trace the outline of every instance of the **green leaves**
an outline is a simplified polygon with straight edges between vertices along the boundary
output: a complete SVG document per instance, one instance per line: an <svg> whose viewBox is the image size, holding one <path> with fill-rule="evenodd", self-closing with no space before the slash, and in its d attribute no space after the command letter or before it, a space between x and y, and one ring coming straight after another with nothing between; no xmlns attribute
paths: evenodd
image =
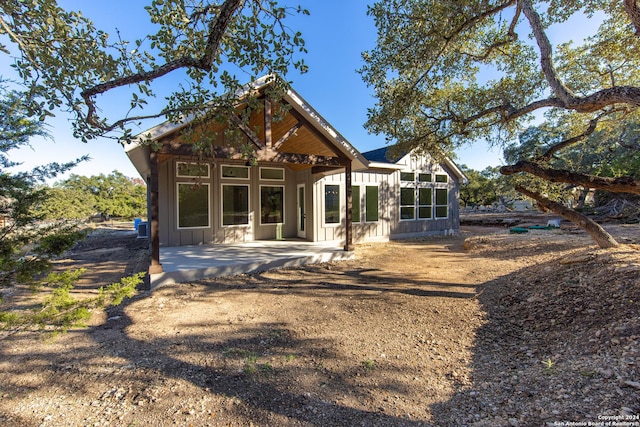
<svg viewBox="0 0 640 427"><path fill-rule="evenodd" d="M96 28L91 20L80 12L66 10L58 6L56 0L0 2L0 34L8 34L9 48L20 53L14 66L29 89L34 107L43 118L56 109L68 110L75 115L74 135L84 142L105 135L118 139L126 131L128 123L150 118L174 119L195 110L205 110L225 103L225 96L239 88L238 73L245 83L248 76L254 77L270 73L286 76L292 68L304 73L307 67L300 55L306 53L301 33L291 29L284 23L291 14L309 15L308 10L298 7L281 6L277 1L252 0L248 1L228 0L155 0L145 7L152 30L130 42L117 30ZM131 97L122 110L103 115L99 102L104 101L102 95L125 86ZM154 109L149 109L150 100L160 88L165 94L164 86L153 82L169 73L175 76L171 82L185 82L193 99L185 98L180 83L175 83L166 95L167 103L154 102ZM130 7L143 7L132 1ZM227 10L231 13L228 17L222 16Z"/></svg>
<svg viewBox="0 0 640 427"><path fill-rule="evenodd" d="M42 283L49 291L36 308L30 310L10 311L0 310L0 331L4 332L0 339L4 339L20 331L37 327L51 334L55 334L66 331L71 328L84 326L91 316L93 310L121 304L125 298L132 298L137 292L137 287L143 282L144 272L134 274L123 278L119 281L98 289L98 296L78 299L71 294L75 284L86 271L85 269L78 269L49 274Z"/></svg>
<svg viewBox="0 0 640 427"><path fill-rule="evenodd" d="M533 24L517 6L525 3L516 1L464 2L445 0L436 2L420 0L378 1L368 9L378 27L378 44L373 50L363 53L365 64L360 71L364 79L375 91L378 103L370 110L366 127L373 132L386 134L390 140L405 145L409 148L420 146L429 150L450 149L477 139L487 139L494 143L503 144L514 140L524 129L533 112L546 108L593 111L615 103L616 97L624 93L623 86L639 87L640 39L634 35L633 29L619 2L600 0L553 0L546 11L543 2L533 2L533 8L543 17L543 33L549 24L555 24L554 31L570 19L606 16L596 33L583 43L555 45L554 67L543 71L540 61L540 49L532 34ZM577 95L591 99L569 99L570 105L562 105L547 82L551 77L559 79ZM636 108L640 100L619 97L620 101ZM613 89L609 94L598 96L598 91Z"/></svg>

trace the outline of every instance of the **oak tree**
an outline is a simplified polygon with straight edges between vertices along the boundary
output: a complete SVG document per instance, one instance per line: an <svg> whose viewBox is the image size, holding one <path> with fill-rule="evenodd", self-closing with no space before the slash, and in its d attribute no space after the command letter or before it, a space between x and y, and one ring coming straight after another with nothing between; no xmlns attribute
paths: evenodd
<svg viewBox="0 0 640 427"><path fill-rule="evenodd" d="M151 30L130 41L116 28L98 28L81 11L67 10L59 6L56 0L22 0L0 3L0 37L0 49L14 58L13 66L27 86L31 108L43 118L60 108L74 115L74 134L84 141L104 135L127 143L131 139L134 125L146 119L162 118L175 122L212 114L221 120L229 120L227 110L235 106L237 90L247 81L264 74L286 76L291 69L306 70L306 64L297 56L306 49L301 34L286 26L286 17L295 13L308 14L300 7L283 6L276 0L154 0L144 6L149 19L138 26L144 31ZM124 110L102 116L104 98L118 89L130 94ZM172 76L172 90L166 97L166 102L149 101L159 93L157 81L164 76ZM275 97L285 88L285 82L277 80L273 92ZM128 8L144 7L136 2L130 2Z"/></svg>
<svg viewBox="0 0 640 427"><path fill-rule="evenodd" d="M369 10L378 27L378 43L374 49L363 54L365 62L361 72L365 81L375 89L377 103L370 111L366 126L373 132L386 134L403 151L417 147L432 152L449 152L461 145L482 138L494 144L504 144L514 141L527 127L535 114L570 115L571 127L566 128L565 138L557 141L539 156L524 159L501 169L506 174L529 173L545 179L616 191L640 194L640 182L636 177L616 178L595 176L573 171L552 169L547 163L554 155L597 131L605 129L624 133L640 105L640 3L636 0L489 0L461 2L454 0L393 0L376 2ZM582 225L602 247L617 244L600 226L531 190L519 186L520 191L557 213ZM597 25L596 31L584 40L553 44L549 36L550 31L570 31L577 17Z"/></svg>

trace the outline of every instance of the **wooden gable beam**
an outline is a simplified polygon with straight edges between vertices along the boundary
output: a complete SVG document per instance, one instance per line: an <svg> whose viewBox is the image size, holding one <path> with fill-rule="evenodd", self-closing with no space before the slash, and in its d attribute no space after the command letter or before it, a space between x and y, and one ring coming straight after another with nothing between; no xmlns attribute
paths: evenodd
<svg viewBox="0 0 640 427"><path fill-rule="evenodd" d="M242 131L249 139L258 149L262 149L266 148L265 143L259 139L255 133L236 115L234 113L231 118L238 126Z"/></svg>
<svg viewBox="0 0 640 427"><path fill-rule="evenodd" d="M345 154L343 153L336 147L332 144L328 142L326 137L319 132L311 123L300 114L296 111L292 109L290 112L296 119L304 125L306 125L308 130L312 133L328 148L337 156L342 158L346 158Z"/></svg>
<svg viewBox="0 0 640 427"><path fill-rule="evenodd" d="M267 148L271 148L272 144L272 104L269 98L265 96L264 103L264 144Z"/></svg>
<svg viewBox="0 0 640 427"><path fill-rule="evenodd" d="M304 126L304 123L300 122L298 122L281 137L273 146L274 149L278 149L289 139L303 126Z"/></svg>
<svg viewBox="0 0 640 427"><path fill-rule="evenodd" d="M348 159L336 157L291 153L284 153L278 152L273 149L263 149L261 150L256 150L253 155L257 161L290 164L295 164L330 167L344 167L348 161ZM226 159L241 160L246 159L246 154L232 147L213 146L208 153L204 153L205 157L221 159ZM195 156L192 145L181 144L165 143L158 153L163 154L182 156Z"/></svg>
<svg viewBox="0 0 640 427"><path fill-rule="evenodd" d="M312 169L311 173L313 174L330 173L328 172L334 173L344 168L344 166L321 166L317 165L319 166L313 166Z"/></svg>
<svg viewBox="0 0 640 427"><path fill-rule="evenodd" d="M291 153L283 153L270 150L262 150L255 153L257 161L273 162L276 163L310 165L332 166L337 167L344 166L348 160L343 158L314 155Z"/></svg>

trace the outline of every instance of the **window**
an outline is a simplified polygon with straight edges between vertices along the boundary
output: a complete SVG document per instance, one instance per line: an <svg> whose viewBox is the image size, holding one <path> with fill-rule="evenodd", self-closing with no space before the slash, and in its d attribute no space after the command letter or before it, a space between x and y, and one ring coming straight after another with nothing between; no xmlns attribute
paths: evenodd
<svg viewBox="0 0 640 427"><path fill-rule="evenodd" d="M435 214L436 218L446 218L448 215L448 190L444 189L436 188L435 191L435 203L436 207L435 210Z"/></svg>
<svg viewBox="0 0 640 427"><path fill-rule="evenodd" d="M280 168L260 168L260 180L271 180L284 181L284 169Z"/></svg>
<svg viewBox="0 0 640 427"><path fill-rule="evenodd" d="M400 175L400 180L403 181L411 182L415 181L415 173L411 172L401 172Z"/></svg>
<svg viewBox="0 0 640 427"><path fill-rule="evenodd" d="M365 218L366 222L374 222L378 221L378 186L366 186L365 201Z"/></svg>
<svg viewBox="0 0 640 427"><path fill-rule="evenodd" d="M436 174L435 177L435 181L439 183L444 183L448 182L448 175L442 174Z"/></svg>
<svg viewBox="0 0 640 427"><path fill-rule="evenodd" d="M413 187L405 187L400 189L401 192L400 197L400 220L411 220L415 219L415 191Z"/></svg>
<svg viewBox="0 0 640 427"><path fill-rule="evenodd" d="M340 223L340 189L339 185L325 185L324 194L325 202L324 206L325 220L325 224L336 224Z"/></svg>
<svg viewBox="0 0 640 427"><path fill-rule="evenodd" d="M428 219L432 218L432 188L418 188L418 219Z"/></svg>
<svg viewBox="0 0 640 427"><path fill-rule="evenodd" d="M177 193L178 229L191 228L209 228L209 184L177 183Z"/></svg>
<svg viewBox="0 0 640 427"><path fill-rule="evenodd" d="M239 179L243 179L245 180L249 178L249 167L243 166L238 166L222 165L221 170L222 178Z"/></svg>
<svg viewBox="0 0 640 427"><path fill-rule="evenodd" d="M246 185L223 185L222 188L222 218L222 226L245 225L249 225L249 187Z"/></svg>
<svg viewBox="0 0 640 427"><path fill-rule="evenodd" d="M192 163L182 162L176 162L176 177L192 177L209 178L209 164Z"/></svg>
<svg viewBox="0 0 640 427"><path fill-rule="evenodd" d="M260 186L260 218L261 224L270 224L283 223L284 219L283 215L284 209L284 186Z"/></svg>
<svg viewBox="0 0 640 427"><path fill-rule="evenodd" d="M420 173L418 179L419 182L432 182L432 174L430 173Z"/></svg>
<svg viewBox="0 0 640 427"><path fill-rule="evenodd" d="M361 210L360 191L360 186L352 186L352 223L360 223Z"/></svg>

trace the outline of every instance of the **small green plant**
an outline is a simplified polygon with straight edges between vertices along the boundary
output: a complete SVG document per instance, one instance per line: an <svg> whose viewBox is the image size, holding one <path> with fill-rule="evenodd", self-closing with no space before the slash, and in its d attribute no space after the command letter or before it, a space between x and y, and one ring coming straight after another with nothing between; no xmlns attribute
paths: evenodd
<svg viewBox="0 0 640 427"><path fill-rule="evenodd" d="M257 355L253 353L249 353L245 360L243 371L247 374L250 375L256 374L258 372L258 368L257 363L258 357Z"/></svg>
<svg viewBox="0 0 640 427"><path fill-rule="evenodd" d="M249 375L253 375L259 373L267 373L273 371L273 366L268 362L262 364L258 363L258 355L254 354L255 353L250 353L245 360L243 371Z"/></svg>
<svg viewBox="0 0 640 427"><path fill-rule="evenodd" d="M296 356L292 354L286 354L288 355L284 356L285 361L290 362L294 361L296 358Z"/></svg>
<svg viewBox="0 0 640 427"><path fill-rule="evenodd" d="M370 359L367 359L361 363L364 369L368 372L369 372L373 371L376 366L376 362L375 361Z"/></svg>
<svg viewBox="0 0 640 427"><path fill-rule="evenodd" d="M268 362L266 362L266 363L258 365L259 368L261 372L269 372L273 371L273 366Z"/></svg>
<svg viewBox="0 0 640 427"><path fill-rule="evenodd" d="M547 359L542 362L543 363L545 367L545 371L547 374L551 374L555 372L556 368L556 363L550 358Z"/></svg>
<svg viewBox="0 0 640 427"><path fill-rule="evenodd" d="M244 368L243 370L245 374L252 375L256 374L258 371L258 369L256 365L248 362L245 362Z"/></svg>
<svg viewBox="0 0 640 427"><path fill-rule="evenodd" d="M62 332L66 332L70 328L84 326L91 315L92 310L118 305L126 298L135 295L137 286L142 283L145 273L139 273L123 278L118 282L100 288L97 297L78 299L72 296L71 292L75 283L86 270L83 269L51 273L41 282L34 286L34 292L44 287L50 289L49 293L42 301L38 308L31 311L0 311L0 331L5 332L0 337L2 339L33 326L38 326L44 330L47 330L52 337Z"/></svg>

